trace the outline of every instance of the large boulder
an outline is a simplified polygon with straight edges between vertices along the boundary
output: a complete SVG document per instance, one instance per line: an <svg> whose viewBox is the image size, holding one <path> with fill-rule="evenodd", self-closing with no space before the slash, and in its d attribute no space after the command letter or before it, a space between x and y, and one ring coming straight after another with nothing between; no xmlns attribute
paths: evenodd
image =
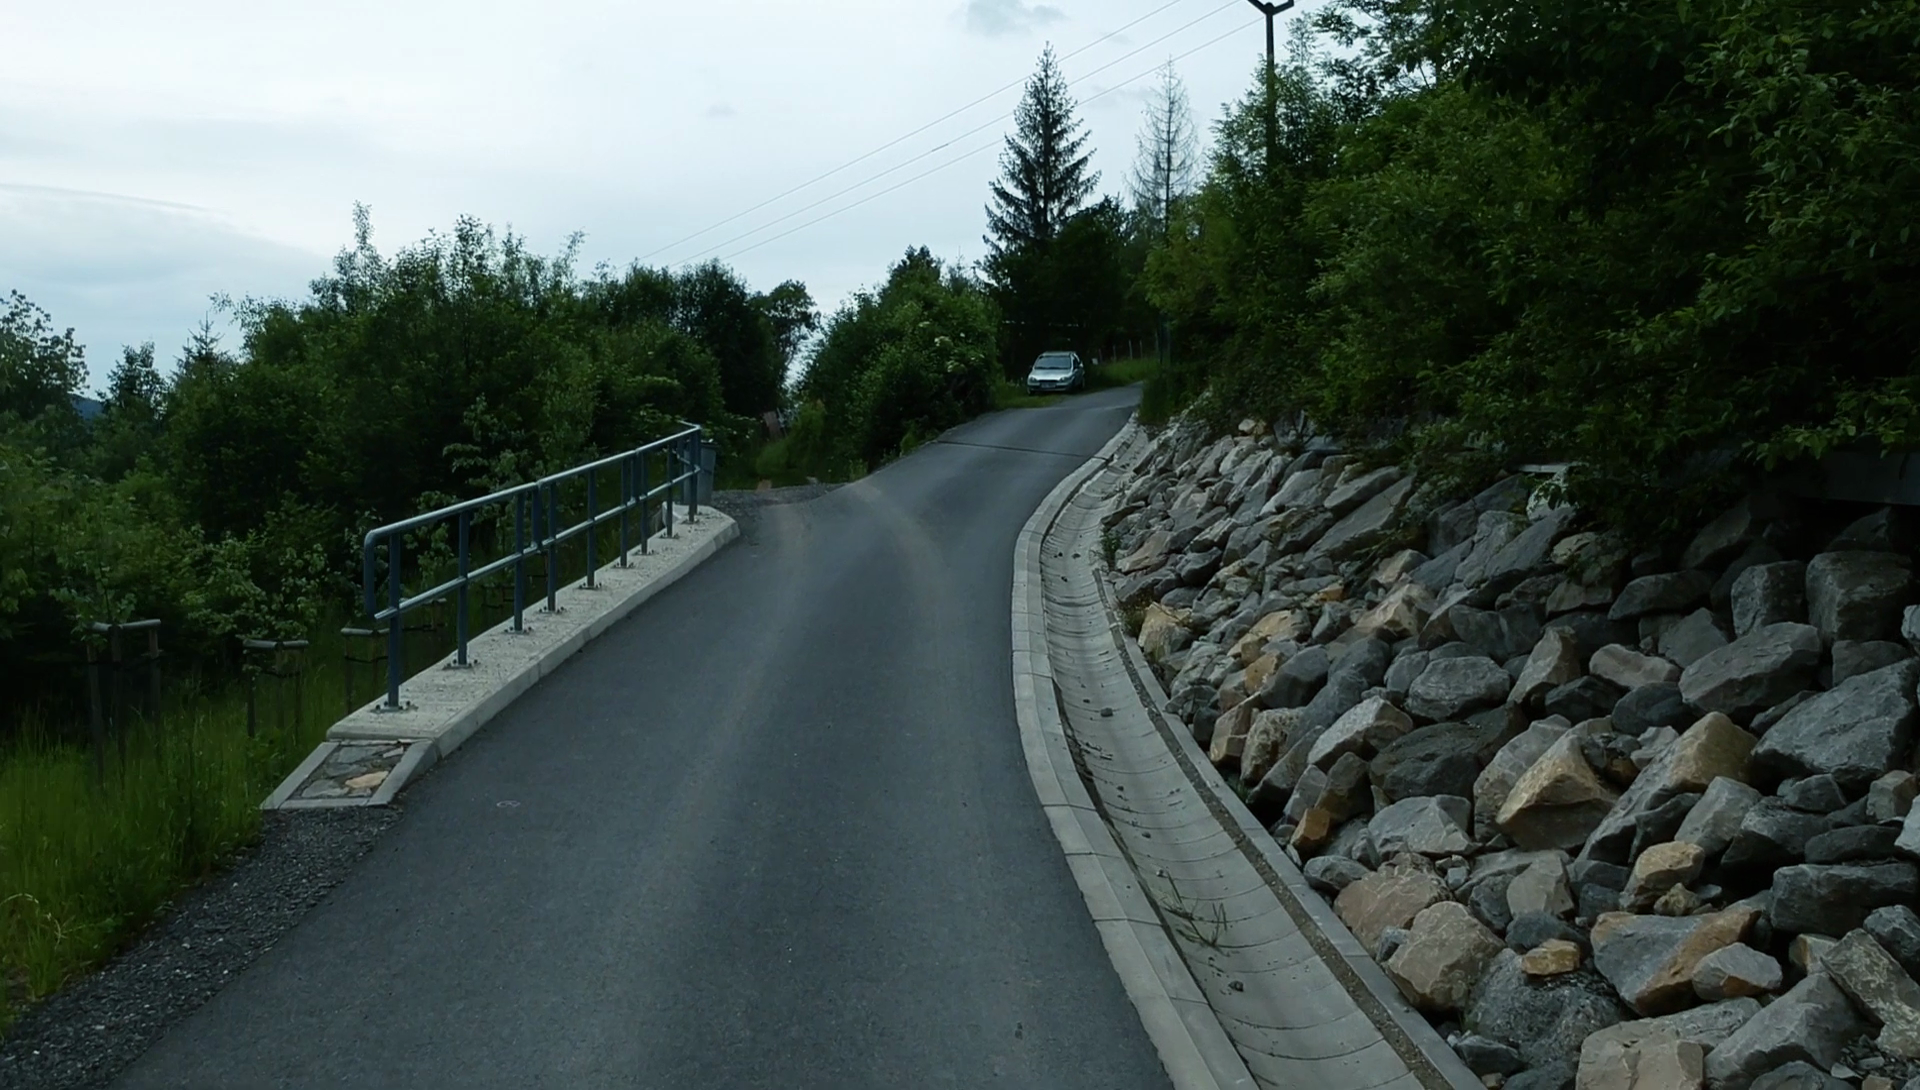
<svg viewBox="0 0 1920 1090"><path fill-rule="evenodd" d="M1687 612L1707 602L1714 578L1704 572L1689 570L1641 577L1627 584L1608 613L1611 620L1633 620L1650 614Z"/></svg>
<svg viewBox="0 0 1920 1090"><path fill-rule="evenodd" d="M1498 728L1469 722L1437 724L1420 728L1383 747L1370 764L1370 778L1374 787L1390 802L1421 796L1448 795L1475 797L1476 779L1481 773L1483 751L1501 739Z"/></svg>
<svg viewBox="0 0 1920 1090"><path fill-rule="evenodd" d="M1571 631L1563 627L1551 626L1539 637L1509 695L1509 701L1529 710L1537 709L1548 692L1582 676L1585 671L1579 643Z"/></svg>
<svg viewBox="0 0 1920 1090"><path fill-rule="evenodd" d="M1262 707L1272 709L1294 708L1307 705L1326 683L1330 668L1330 655L1326 647L1315 646L1304 649L1288 658L1277 671L1270 675L1257 692Z"/></svg>
<svg viewBox="0 0 1920 1090"><path fill-rule="evenodd" d="M1321 558L1342 561L1383 541L1412 496L1416 481L1411 477L1406 477L1384 489L1335 523L1315 541L1305 558L1309 562Z"/></svg>
<svg viewBox="0 0 1920 1090"><path fill-rule="evenodd" d="M1683 1040L1669 1031L1647 1030L1628 1036L1616 1033L1626 1026L1595 1034L1582 1044L1575 1090L1697 1090L1704 1077L1705 1050L1699 1043Z"/></svg>
<svg viewBox="0 0 1920 1090"><path fill-rule="evenodd" d="M1573 1057L1578 1055L1582 1042L1594 1033L1620 1023L1626 1014L1605 981L1589 970L1534 980L1524 974L1519 953L1508 950L1494 957L1469 1000L1462 1021L1467 1029L1515 1047L1529 1068L1564 1066L1571 1078Z"/></svg>
<svg viewBox="0 0 1920 1090"><path fill-rule="evenodd" d="M1418 635L1424 626L1433 604L1432 592L1418 583L1407 582L1394 589L1378 604L1357 617L1350 632L1353 638L1377 637L1391 641L1397 641Z"/></svg>
<svg viewBox="0 0 1920 1090"><path fill-rule="evenodd" d="M1569 729L1565 724L1544 720L1532 724L1523 732L1502 746L1483 771L1476 777L1472 792L1476 838L1487 839L1493 834L1495 819L1504 806L1513 786Z"/></svg>
<svg viewBox="0 0 1920 1090"><path fill-rule="evenodd" d="M1687 616L1659 635L1658 644L1660 654L1683 669L1709 654L1727 645L1730 641L1713 613L1703 608Z"/></svg>
<svg viewBox="0 0 1920 1090"><path fill-rule="evenodd" d="M1870 784L1906 756L1913 745L1916 719L1916 683L1920 683L1920 661L1909 660L1852 678L1800 705L1769 729L1753 753L1756 768L1780 776L1830 775L1855 794L1865 792Z"/></svg>
<svg viewBox="0 0 1920 1090"><path fill-rule="evenodd" d="M1815 972L1758 1013L1708 1054L1705 1071L1711 1085L1722 1090L1745 1090L1762 1074L1796 1061L1809 1062L1825 1070L1839 1062L1842 1050L1868 1027L1844 993L1825 972Z"/></svg>
<svg viewBox="0 0 1920 1090"><path fill-rule="evenodd" d="M1810 621L1829 640L1874 640L1894 638L1899 633L1901 616L1912 592L1912 574L1909 560L1896 552L1840 551L1817 555L1806 567L1806 590Z"/></svg>
<svg viewBox="0 0 1920 1090"><path fill-rule="evenodd" d="M1695 1000L1692 978L1701 960L1715 951L1742 941L1758 914L1754 909L1738 907L1703 915L1677 918L1653 915L1607 914L1596 921L1591 937L1595 965L1632 1009L1643 1015L1664 1014L1691 1005Z"/></svg>
<svg viewBox="0 0 1920 1090"><path fill-rule="evenodd" d="M1782 866L1803 859L1807 842L1831 828L1831 820L1825 816L1796 811L1779 798L1762 797L1747 809L1721 860L1722 866L1730 870L1757 870Z"/></svg>
<svg viewBox="0 0 1920 1090"><path fill-rule="evenodd" d="M1836 640L1831 647L1831 685L1837 686L1852 678L1912 659L1912 652L1906 644L1892 641L1862 641Z"/></svg>
<svg viewBox="0 0 1920 1090"><path fill-rule="evenodd" d="M1351 470L1338 481L1322 503L1324 507L1336 515L1345 516L1405 476L1398 466L1384 466L1370 471L1355 472Z"/></svg>
<svg viewBox="0 0 1920 1090"><path fill-rule="evenodd" d="M1661 897L1675 885L1692 886L1699 878L1706 860L1705 851L1698 845L1684 841L1672 841L1651 846L1634 861L1627 886L1622 895L1622 907L1633 912L1649 911Z"/></svg>
<svg viewBox="0 0 1920 1090"><path fill-rule="evenodd" d="M1701 960L1696 967L1692 977L1694 991L1701 999L1711 1002L1736 998L1765 996L1779 991L1783 985L1783 970L1776 959L1743 943L1722 947Z"/></svg>
<svg viewBox="0 0 1920 1090"><path fill-rule="evenodd" d="M1799 933L1842 934L1860 927L1875 908L1913 902L1920 893L1920 873L1912 863L1891 862L1875 864L1798 865L1783 867L1774 872L1770 915L1775 932L1789 934Z"/></svg>
<svg viewBox="0 0 1920 1090"><path fill-rule="evenodd" d="M1171 534L1163 529L1156 529L1147 535L1139 546L1117 561L1115 567L1120 573L1130 575L1157 569L1164 564L1171 550Z"/></svg>
<svg viewBox="0 0 1920 1090"><path fill-rule="evenodd" d="M1678 681L1682 670L1674 664L1658 657L1646 655L1627 647L1616 644L1603 647L1592 656L1588 669L1592 675L1617 685L1630 692L1644 686Z"/></svg>
<svg viewBox="0 0 1920 1090"><path fill-rule="evenodd" d="M1432 721L1456 720L1473 711L1496 706L1505 701L1513 685L1512 677L1499 664L1488 658L1469 656L1430 663L1408 690L1407 710L1416 716Z"/></svg>
<svg viewBox="0 0 1920 1090"><path fill-rule="evenodd" d="M1190 614L1185 611L1171 611L1157 602L1147 607L1138 636L1138 642L1142 652L1151 663L1164 664L1169 658L1192 642L1193 634L1186 624Z"/></svg>
<svg viewBox="0 0 1920 1090"><path fill-rule="evenodd" d="M1680 680L1682 694L1689 704L1703 711L1716 711L1740 719L1775 705L1807 687L1818 667L1824 647L1819 631L1808 625L1780 623L1762 627L1703 657L1685 670Z"/></svg>
<svg viewBox="0 0 1920 1090"><path fill-rule="evenodd" d="M1368 759L1385 746L1409 732L1413 726L1411 719L1383 697L1374 697L1363 701L1342 715L1314 743L1308 754L1308 763L1312 766L1325 769L1341 756L1352 753Z"/></svg>
<svg viewBox="0 0 1920 1090"><path fill-rule="evenodd" d="M1335 913L1369 953L1378 949L1382 935L1388 928L1406 928L1421 911L1448 898L1446 887L1434 876L1419 870L1383 869L1347 885L1334 900Z"/></svg>
<svg viewBox="0 0 1920 1090"><path fill-rule="evenodd" d="M1471 803L1467 799L1455 796L1412 797L1390 805L1377 812L1369 822L1369 831L1381 852L1388 855L1409 852L1432 857L1442 857L1466 853L1474 849L1474 844L1467 830L1471 825Z"/></svg>
<svg viewBox="0 0 1920 1090"><path fill-rule="evenodd" d="M1708 859L1717 858L1728 846L1739 831L1746 814L1762 797L1756 789L1731 777L1719 776L1710 783L1699 801L1688 812L1675 834L1675 839L1698 845Z"/></svg>
<svg viewBox="0 0 1920 1090"><path fill-rule="evenodd" d="M1882 1028L1877 1041L1882 1050L1907 1060L1920 1059L1920 988L1901 965L1866 931L1853 931L1834 946L1823 958L1823 967L1846 994Z"/></svg>
<svg viewBox="0 0 1920 1090"><path fill-rule="evenodd" d="M1450 618L1455 637L1475 650L1500 662L1528 654L1543 634L1537 607L1523 604L1511 605L1495 610L1485 610L1462 604L1451 609Z"/></svg>
<svg viewBox="0 0 1920 1090"><path fill-rule="evenodd" d="M1676 682L1650 684L1631 690L1615 704L1610 714L1615 730L1635 738L1650 729L1665 727L1683 729L1697 718L1687 706Z"/></svg>
<svg viewBox="0 0 1920 1090"><path fill-rule="evenodd" d="M1731 589L1731 606L1736 638L1744 637L1762 628L1779 623L1803 623L1806 619L1806 565L1795 560L1751 566L1736 578Z"/></svg>
<svg viewBox="0 0 1920 1090"><path fill-rule="evenodd" d="M1868 914L1863 924L1864 930L1870 935L1910 973L1920 972L1920 915L1905 904L1879 908Z"/></svg>
<svg viewBox="0 0 1920 1090"><path fill-rule="evenodd" d="M1579 847L1619 801L1615 792L1598 778L1581 753L1580 736L1570 732L1557 741L1514 783L1494 822L1521 847L1531 850L1556 849L1570 850Z"/></svg>
<svg viewBox="0 0 1920 1090"><path fill-rule="evenodd" d="M1443 901L1427 907L1413 918L1408 937L1383 966L1389 977L1414 1006L1430 1014L1447 1015L1465 1008L1473 989L1489 962L1503 950L1500 941L1459 902Z"/></svg>
<svg viewBox="0 0 1920 1090"><path fill-rule="evenodd" d="M1561 917L1571 914L1575 903L1568 884L1565 865L1558 854L1543 854L1513 878L1506 886L1506 900L1510 918L1519 918L1539 914Z"/></svg>
<svg viewBox="0 0 1920 1090"><path fill-rule="evenodd" d="M1240 773L1243 784L1258 784L1286 748L1290 734L1304 714L1297 707L1262 711L1254 716L1245 740L1240 766Z"/></svg>

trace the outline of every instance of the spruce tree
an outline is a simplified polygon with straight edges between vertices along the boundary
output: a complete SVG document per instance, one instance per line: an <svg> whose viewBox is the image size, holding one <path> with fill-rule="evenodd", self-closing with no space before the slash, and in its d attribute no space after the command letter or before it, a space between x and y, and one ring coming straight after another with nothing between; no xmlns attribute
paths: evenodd
<svg viewBox="0 0 1920 1090"><path fill-rule="evenodd" d="M1083 205L1098 183L1098 173L1088 170L1091 154L1082 125L1075 116L1076 107L1051 45L1046 48L1015 115L1016 131L1008 136L1001 160L1003 177L993 184L988 209L990 265L1030 250L1046 251L1067 220Z"/></svg>

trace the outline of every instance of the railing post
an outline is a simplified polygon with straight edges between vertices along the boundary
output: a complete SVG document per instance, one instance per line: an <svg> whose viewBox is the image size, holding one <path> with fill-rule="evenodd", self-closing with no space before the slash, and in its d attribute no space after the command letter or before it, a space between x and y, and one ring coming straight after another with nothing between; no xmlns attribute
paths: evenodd
<svg viewBox="0 0 1920 1090"><path fill-rule="evenodd" d="M668 538L674 537L674 515L675 491L679 475L676 465L681 456L675 444L670 443L665 449L667 461L667 479L664 483L665 502L664 507L664 533Z"/></svg>
<svg viewBox="0 0 1920 1090"><path fill-rule="evenodd" d="M514 544L515 548L513 602L513 633L524 634L523 614L526 594L526 574L525 569L527 526L527 493L523 491L515 494L514 503Z"/></svg>
<svg viewBox="0 0 1920 1090"><path fill-rule="evenodd" d="M587 530L587 571L586 585L590 590L596 586L597 558L597 520L598 516L597 493L597 470L588 470L587 475L587 507L588 511Z"/></svg>
<svg viewBox="0 0 1920 1090"><path fill-rule="evenodd" d="M458 529L458 568L460 583L457 593L456 618L457 651L456 660L458 666L464 668L470 665L468 659L469 593L467 579L470 568L470 539L471 511L462 511L459 516Z"/></svg>
<svg viewBox="0 0 1920 1090"><path fill-rule="evenodd" d="M547 613L557 613L557 597L559 570L559 543L558 539L561 517L557 482L546 485L547 495L545 505L546 522L544 539L546 555Z"/></svg>
<svg viewBox="0 0 1920 1090"><path fill-rule="evenodd" d="M649 455L643 451L638 457L638 467L641 525L641 542L640 549L643 555L650 553L650 539L652 535L651 519Z"/></svg>
<svg viewBox="0 0 1920 1090"><path fill-rule="evenodd" d="M632 490L632 455L620 460L621 482L620 517L620 565L623 569L628 567L629 541L629 516L633 497Z"/></svg>
<svg viewBox="0 0 1920 1090"><path fill-rule="evenodd" d="M688 520L690 524L697 521L699 495L704 464L704 454L700 432L696 431L688 438L688 445L691 456L688 498Z"/></svg>
<svg viewBox="0 0 1920 1090"><path fill-rule="evenodd" d="M403 666L404 617L400 610L402 600L402 533L392 533L388 537L389 591L388 653L388 680L387 709L396 712L401 708L400 689Z"/></svg>

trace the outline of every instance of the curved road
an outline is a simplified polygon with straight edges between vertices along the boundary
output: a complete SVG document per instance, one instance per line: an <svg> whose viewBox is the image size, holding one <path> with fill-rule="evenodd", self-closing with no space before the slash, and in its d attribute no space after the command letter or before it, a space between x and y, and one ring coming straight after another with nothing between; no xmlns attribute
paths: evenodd
<svg viewBox="0 0 1920 1090"><path fill-rule="evenodd" d="M1015 535L1046 493L1121 427L1135 394L1115 391L979 420L865 480L807 504L765 509L739 542L646 605L522 698L474 741L407 794L405 818L294 932L156 1045L118 1083L124 1087L447 1087L842 1088L1009 1087L1165 1090L1169 1083L1112 969L1028 779L1011 700L1009 596Z"/></svg>

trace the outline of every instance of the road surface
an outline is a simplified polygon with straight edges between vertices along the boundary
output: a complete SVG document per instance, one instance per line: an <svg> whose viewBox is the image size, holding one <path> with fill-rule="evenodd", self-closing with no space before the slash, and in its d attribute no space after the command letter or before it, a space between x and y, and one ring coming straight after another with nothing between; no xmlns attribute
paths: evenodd
<svg viewBox="0 0 1920 1090"><path fill-rule="evenodd" d="M650 602L539 685L405 797L406 815L341 887L278 946L167 1035L121 1078L121 1087L290 1087L847 1088L1008 1087L1165 1090L1169 1083L1111 967L1027 777L1012 705L1008 608L1014 538L1041 498L1123 424L1135 393L1111 390L1049 408L988 416L866 479L810 503L765 509L738 543Z"/></svg>

